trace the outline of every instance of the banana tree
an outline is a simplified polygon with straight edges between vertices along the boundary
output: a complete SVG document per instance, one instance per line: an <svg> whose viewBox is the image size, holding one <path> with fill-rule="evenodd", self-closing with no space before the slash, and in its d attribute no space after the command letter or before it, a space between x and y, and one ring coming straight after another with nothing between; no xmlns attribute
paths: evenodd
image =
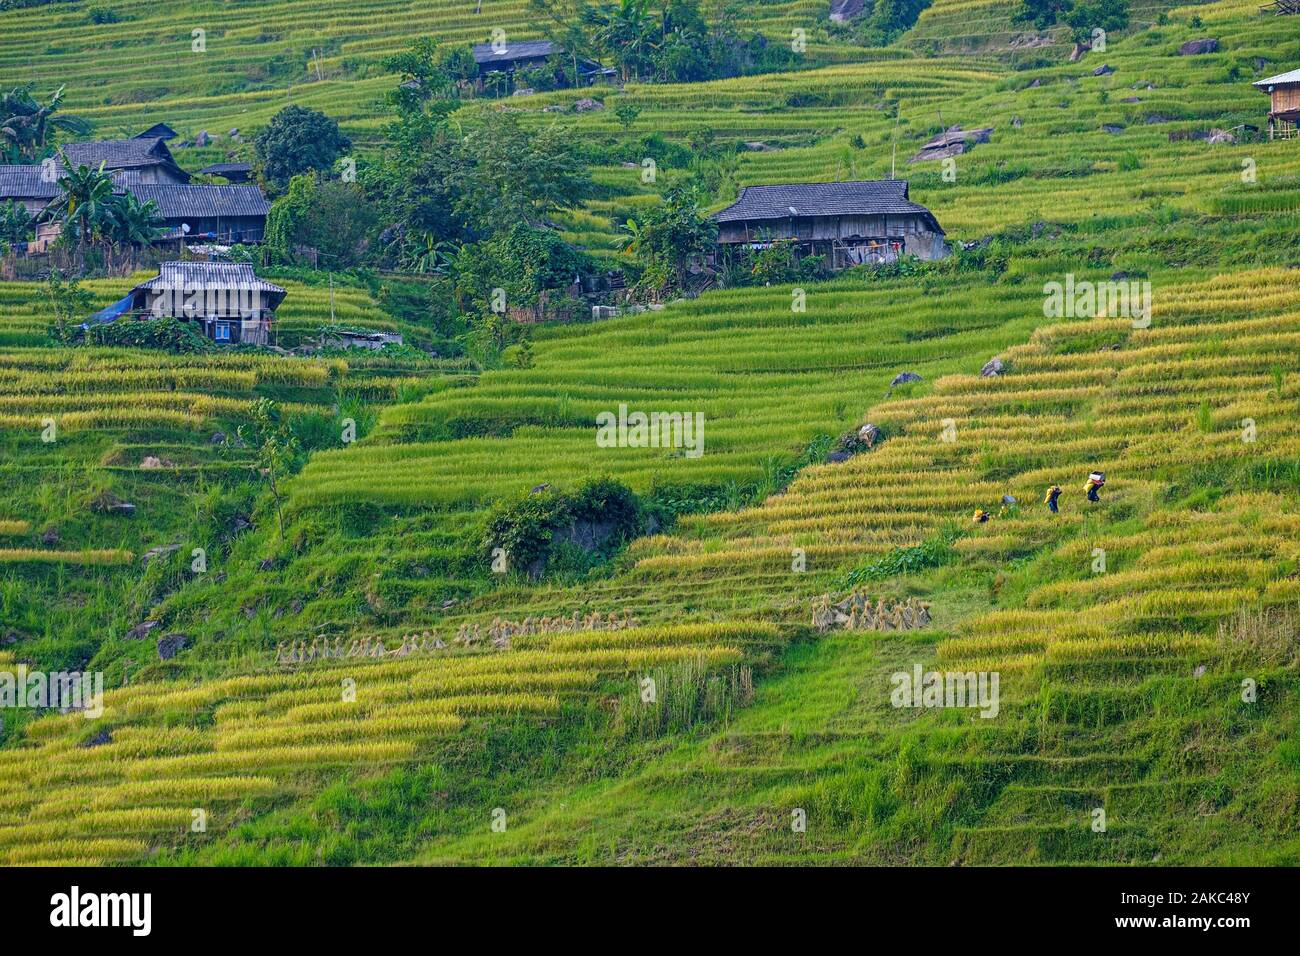
<svg viewBox="0 0 1300 956"><path fill-rule="evenodd" d="M30 84L0 95L0 140L7 161L11 163L34 162L42 158L50 142L52 131L59 130L77 136L84 136L91 130L90 123L83 118L71 115L56 115L62 107L64 88L60 87L43 106L33 95Z"/></svg>
<svg viewBox="0 0 1300 956"><path fill-rule="evenodd" d="M65 174L58 183L62 192L51 205L51 210L62 224L64 230L76 236L79 251L83 251L87 242L97 242L112 225L115 200L112 177L104 171L103 162L96 170L84 165L72 168L63 156Z"/></svg>

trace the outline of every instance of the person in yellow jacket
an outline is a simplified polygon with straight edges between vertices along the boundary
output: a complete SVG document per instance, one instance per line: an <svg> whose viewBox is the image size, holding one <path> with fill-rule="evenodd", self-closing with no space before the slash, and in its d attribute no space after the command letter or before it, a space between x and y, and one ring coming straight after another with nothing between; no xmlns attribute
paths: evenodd
<svg viewBox="0 0 1300 956"><path fill-rule="evenodd" d="M1057 485L1052 485L1047 489L1044 501L1051 513L1058 513L1058 507L1057 500L1063 490Z"/></svg>
<svg viewBox="0 0 1300 956"><path fill-rule="evenodd" d="M988 512L981 509L976 509L973 515L973 522L978 523L983 523L988 521L990 516Z"/></svg>
<svg viewBox="0 0 1300 956"><path fill-rule="evenodd" d="M1104 486L1106 478L1103 472L1095 471L1090 474L1085 486L1087 500L1091 502L1099 502L1099 489Z"/></svg>

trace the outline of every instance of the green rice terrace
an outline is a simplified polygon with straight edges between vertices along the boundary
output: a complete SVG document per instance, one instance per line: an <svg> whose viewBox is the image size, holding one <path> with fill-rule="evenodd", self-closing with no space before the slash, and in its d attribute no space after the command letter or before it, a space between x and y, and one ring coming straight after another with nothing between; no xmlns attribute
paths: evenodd
<svg viewBox="0 0 1300 956"><path fill-rule="evenodd" d="M749 186L899 179L944 228L951 257L760 281L712 281L596 321L538 322L511 338L481 309L450 334L409 301L443 274L395 268L258 267L286 292L271 348L185 350L61 341L47 280L0 281L0 669L102 673L101 709L0 709L0 865L224 865L479 864L1298 865L1300 853L1300 139L1268 136L1269 99L1252 82L1300 67L1300 18L1260 14L1258 3L1132 4L1131 25L1073 63L1066 29L1015 22L1007 0L934 0L906 27L871 45L806 0L746 6L739 23L779 44L806 27L809 51L796 68L694 82L648 82L459 101L448 122L471 128L503 111L529 135L594 145L589 195L546 213L545 228L611 271L630 260L626 221L671 206L679 185L706 183L700 209L716 213ZM529 3L273 3L77 2L0 6L0 86L68 87L66 106L108 139L166 121L184 138L241 127L247 140L289 102L325 111L376 165L394 128L382 102L396 78L379 65L419 33L449 44L486 41L493 26L530 40L546 34ZM602 441L601 424L637 412L678 414L680 442ZM1049 287L1132 286L1133 302L1050 310ZM404 345L370 351L307 347L331 327L401 333ZM922 702L923 673L982 675L965 707ZM153 272L81 280L95 310L119 299ZM908 162L952 126L991 132L950 157ZM191 173L224 149L174 149ZM651 141L658 178L626 158ZM1183 44L1211 36L1213 51L1183 56ZM206 29L208 53L190 53L192 28ZM116 19L92 26L91 7L112 7ZM1092 472L1106 475L1095 501L1084 490Z"/></svg>

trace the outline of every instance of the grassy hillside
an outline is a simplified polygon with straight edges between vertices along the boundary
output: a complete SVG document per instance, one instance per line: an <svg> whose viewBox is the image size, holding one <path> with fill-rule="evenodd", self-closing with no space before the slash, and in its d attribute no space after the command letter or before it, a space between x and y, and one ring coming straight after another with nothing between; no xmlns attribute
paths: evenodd
<svg viewBox="0 0 1300 956"><path fill-rule="evenodd" d="M1300 783L1297 731L1300 337L1295 142L1211 144L1188 134L1260 122L1266 101L1248 82L1300 61L1294 32L1238 3L1181 9L1076 64L886 53L819 70L692 86L628 87L643 112L625 133L607 113L541 113L573 93L530 99L521 118L608 139L711 128L719 139L768 143L719 162L727 185L882 176L943 125L994 126L991 141L958 158L952 183L932 164L907 169L914 199L933 209L955 243L980 241L943 264L847 275L822 284L735 289L600 323L537 330L530 351L481 372L434 360L167 359L50 347L36 286L0 289L0 391L7 491L0 501L0 608L19 633L0 658L103 669L110 687L102 717L51 716L7 722L0 774L21 784L0 795L0 862L362 863L1297 863ZM608 560L542 574L495 573L485 531L500 505L603 477L625 482L661 522ZM287 492L284 529L239 449L214 450L209 429L231 429L263 395L302 405L320 436ZM595 446L594 418L619 407L704 414L705 453ZM998 713L891 705L893 675L917 668L999 674ZM1149 325L1124 316L1048 318L1044 283L1076 279L1150 282L1154 303ZM816 604L856 591L874 603L929 602L931 620L907 629L818 629ZM599 173L613 194L563 224L607 244L619 204L655 200L618 166ZM293 286L285 326L318 326L328 305L320 286ZM870 421L881 439L844 462L826 461L834 439ZM134 519L82 512L103 490L138 503ZM335 299L368 325L383 315L359 287ZM182 567L192 541L210 542L211 572L194 580ZM39 441L40 420L52 414L70 437L51 449ZM1217 35L1221 53L1179 58L1180 43ZM144 548L179 540L180 552L140 572ZM1099 503L1085 501L1082 482L1094 468L1109 475ZM154 636L185 634L178 656L156 661ZM348 415L362 422L361 440L341 448L337 428ZM70 556L54 560L40 535L53 524ZM126 632L147 615L160 628L143 643ZM152 451L174 467L144 473L136 462ZM1051 484L1064 489L1056 516L1040 503ZM977 374L996 355L1003 375ZM250 526L223 538L235 514Z"/></svg>
<svg viewBox="0 0 1300 956"><path fill-rule="evenodd" d="M413 36L430 35L445 43L487 43L494 29L503 29L509 41L544 37L525 0L486 0L481 4L435 0L417 3L406 0L370 0L361 4L339 0L195 3L162 7L144 0L78 0L0 12L0 87L35 81L40 88L68 86L68 108L93 120L103 131L133 134L157 121L160 114L187 138L204 128L214 134L260 126L288 102L324 110L362 137L379 122L375 105L391 84L379 66L384 57L404 49ZM824 39L809 56L840 56L824 42L825 6L813 0L776 0L753 5L744 16L747 25L786 41L796 26ZM93 13L111 9L116 22L93 23ZM195 29L204 31L202 52L195 51Z"/></svg>

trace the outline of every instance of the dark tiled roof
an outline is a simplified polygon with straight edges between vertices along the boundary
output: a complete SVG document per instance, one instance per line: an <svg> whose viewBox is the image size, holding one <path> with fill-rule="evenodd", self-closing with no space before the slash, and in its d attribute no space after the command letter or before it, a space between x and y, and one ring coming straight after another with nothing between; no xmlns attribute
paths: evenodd
<svg viewBox="0 0 1300 956"><path fill-rule="evenodd" d="M939 233L943 231L927 208L908 200L908 184L903 179L832 183L766 185L744 187L736 203L712 215L713 219L718 222L775 220L799 217L869 215L899 215L918 214L928 218Z"/></svg>
<svg viewBox="0 0 1300 956"><path fill-rule="evenodd" d="M136 138L125 140L98 141L65 144L60 148L71 165L95 168L102 164L106 170L137 168L162 165L187 180L189 175L181 170L163 141L157 138Z"/></svg>
<svg viewBox="0 0 1300 956"><path fill-rule="evenodd" d="M560 52L550 40L532 40L511 42L500 52L495 51L492 44L488 43L474 45L472 50L475 61L481 66L491 66L510 63L519 60L550 56Z"/></svg>
<svg viewBox="0 0 1300 956"><path fill-rule="evenodd" d="M257 185L159 185L134 183L127 186L142 203L152 199L157 205L161 216L167 220L183 219L243 217L259 217L267 215L270 206Z"/></svg>
<svg viewBox="0 0 1300 956"><path fill-rule="evenodd" d="M62 171L56 164L55 173L56 181L45 181L42 176L43 167L39 165L0 166L0 202L10 199L51 199L57 197L61 192L56 178L62 175Z"/></svg>
<svg viewBox="0 0 1300 956"><path fill-rule="evenodd" d="M225 175L229 173L244 174L251 173L252 168L252 164L248 163L234 162L227 163L215 163L205 167L198 172L202 175Z"/></svg>
<svg viewBox="0 0 1300 956"><path fill-rule="evenodd" d="M210 262L187 262L171 261L160 263L160 274L136 286L132 292L178 290L201 288L238 288L267 294L273 310L286 295L285 290L256 276L252 265L244 263Z"/></svg>
<svg viewBox="0 0 1300 956"><path fill-rule="evenodd" d="M166 123L158 123L133 137L139 139L158 138L156 139L168 140L176 138L179 134Z"/></svg>

